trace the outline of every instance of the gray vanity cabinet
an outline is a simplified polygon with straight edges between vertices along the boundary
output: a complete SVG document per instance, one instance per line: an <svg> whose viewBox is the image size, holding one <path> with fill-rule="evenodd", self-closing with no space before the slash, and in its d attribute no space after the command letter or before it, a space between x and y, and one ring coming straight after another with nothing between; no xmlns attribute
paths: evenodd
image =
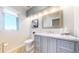
<svg viewBox="0 0 79 59"><path fill-rule="evenodd" d="M77 52L79 52L79 43L76 44L76 42L74 41L65 40L65 39L53 38L53 37L47 37L47 36L35 35L34 37L35 37L35 42L36 42L36 53L74 53L75 51ZM75 47L75 44L76 44L76 47ZM76 47L77 47L77 48ZM75 49L76 48L76 49ZM76 51L77 50L77 51Z"/></svg>
<svg viewBox="0 0 79 59"><path fill-rule="evenodd" d="M55 53L56 51L56 40L50 37L48 37L40 36L40 43L41 41L40 46L41 46L40 49L42 53Z"/></svg>
<svg viewBox="0 0 79 59"><path fill-rule="evenodd" d="M49 37L39 36L35 35L36 48L36 52L39 53L39 52L42 53L52 53L56 52L56 40L53 39Z"/></svg>
<svg viewBox="0 0 79 59"><path fill-rule="evenodd" d="M47 45L48 46L47 51L49 53L56 53L56 39L49 37L49 39Z"/></svg>
<svg viewBox="0 0 79 59"><path fill-rule="evenodd" d="M40 52L43 53L47 53L47 48L48 46L47 45L49 38L47 37L40 36L41 40L40 38Z"/></svg>
<svg viewBox="0 0 79 59"><path fill-rule="evenodd" d="M47 41L49 38L48 37L44 37L35 35L35 43L36 49L36 53L41 53L39 52L43 53L47 53Z"/></svg>
<svg viewBox="0 0 79 59"><path fill-rule="evenodd" d="M65 40L59 39L58 41L57 39L57 44L56 49L57 47L57 53L74 53L74 42L72 41Z"/></svg>
<svg viewBox="0 0 79 59"><path fill-rule="evenodd" d="M76 45L76 53L79 53L79 42L77 42Z"/></svg>
<svg viewBox="0 0 79 59"><path fill-rule="evenodd" d="M40 36L35 35L37 36L34 37L35 41L35 51L36 53L40 53L40 48L41 50L40 46L41 42L40 41Z"/></svg>

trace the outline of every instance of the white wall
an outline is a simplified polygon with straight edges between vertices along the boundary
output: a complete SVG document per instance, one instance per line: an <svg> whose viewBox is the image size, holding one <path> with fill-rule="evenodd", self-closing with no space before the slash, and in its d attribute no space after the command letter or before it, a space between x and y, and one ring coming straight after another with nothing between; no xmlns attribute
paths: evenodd
<svg viewBox="0 0 79 59"><path fill-rule="evenodd" d="M0 42L3 42L8 43L8 46L5 47L5 51L8 51L17 47L21 45L22 45L29 35L29 33L28 29L29 29L27 25L28 25L28 21L24 19L26 19L26 18L24 14L19 13L19 19L20 21L19 26L19 30L17 31L7 31L3 29L3 15L0 13L0 30L1 30L0 33ZM0 12L3 12L2 11L2 8L0 8ZM17 11L16 10L16 12L17 12ZM19 11L18 10L18 12L19 12Z"/></svg>
<svg viewBox="0 0 79 59"><path fill-rule="evenodd" d="M73 6L65 6L63 9L63 17L64 27L66 27L70 33L72 35L79 36L79 34L77 33L79 33L77 28L79 28L75 26L79 26L79 25L75 25L78 24L79 24L78 22L79 16L78 18L79 12L79 7L74 8ZM59 29L42 29L42 17L39 17L37 13L38 18L37 16L37 19L39 19L39 28L35 29L30 28L31 30L30 29L31 32L30 33L34 32L32 31L39 32L50 32L55 33L53 32L57 33L61 32L61 28ZM30 19L34 20L35 19L30 18L29 21ZM31 26L31 23L28 25ZM74 9L76 9L75 11L74 13ZM75 24L74 22L75 20ZM30 22L31 22L31 21L30 20ZM77 22L77 23L76 24L76 22Z"/></svg>
<svg viewBox="0 0 79 59"><path fill-rule="evenodd" d="M0 31L3 30L3 19L2 8L0 6Z"/></svg>
<svg viewBox="0 0 79 59"><path fill-rule="evenodd" d="M79 37L79 6L75 6L74 9L74 35L78 37Z"/></svg>
<svg viewBox="0 0 79 59"><path fill-rule="evenodd" d="M31 35L33 31L38 32L47 32L56 33L60 33L62 28L56 29L55 28L49 29L42 28L42 15L41 18L37 12L36 16L28 17L28 18L30 22L29 26L30 26L30 31L29 29ZM34 29L31 27L32 25L32 20L35 20L33 19L38 19L39 21L39 27ZM45 12L41 13L41 14L45 14L43 13ZM33 11L32 10L32 12L33 12ZM48 10L48 12L49 12L49 11Z"/></svg>
<svg viewBox="0 0 79 59"><path fill-rule="evenodd" d="M64 7L63 9L63 13L64 23L64 27L67 27L68 30L73 36L74 32L74 7L72 6L67 6L69 7Z"/></svg>
<svg viewBox="0 0 79 59"><path fill-rule="evenodd" d="M64 8L64 23L65 27L67 27L71 34L75 36L79 37L79 6L72 6Z"/></svg>
<svg viewBox="0 0 79 59"><path fill-rule="evenodd" d="M45 32L46 34L46 32L50 33L48 32L53 33L60 33L60 32L62 28L57 29L55 28L49 28L51 29L45 28L47 29L43 28L42 27L42 18L38 18L39 20L39 27L31 30L31 34L33 31L38 32Z"/></svg>

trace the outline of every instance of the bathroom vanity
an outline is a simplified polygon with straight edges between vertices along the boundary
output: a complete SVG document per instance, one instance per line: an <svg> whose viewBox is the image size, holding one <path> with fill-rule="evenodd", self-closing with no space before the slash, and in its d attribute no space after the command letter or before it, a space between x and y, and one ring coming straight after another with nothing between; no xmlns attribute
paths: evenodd
<svg viewBox="0 0 79 59"><path fill-rule="evenodd" d="M78 38L74 37L70 35L64 35L56 34L42 33L36 33L34 36L36 46L37 50L36 48L36 53L74 53L79 52L79 43L77 42L79 42Z"/></svg>

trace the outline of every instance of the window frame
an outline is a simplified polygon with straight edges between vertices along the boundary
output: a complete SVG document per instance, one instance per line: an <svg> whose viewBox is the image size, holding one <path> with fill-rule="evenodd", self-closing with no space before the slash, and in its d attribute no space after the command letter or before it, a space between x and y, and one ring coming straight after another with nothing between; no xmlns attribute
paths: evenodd
<svg viewBox="0 0 79 59"><path fill-rule="evenodd" d="M8 13L7 14L11 15L16 16L16 30L14 29L9 29L9 31L18 31L19 29L19 16L17 15L18 16ZM4 18L3 23L4 23L3 25L4 27L3 26L4 30L8 31L8 29L5 29L5 13L7 12L3 12L3 20Z"/></svg>

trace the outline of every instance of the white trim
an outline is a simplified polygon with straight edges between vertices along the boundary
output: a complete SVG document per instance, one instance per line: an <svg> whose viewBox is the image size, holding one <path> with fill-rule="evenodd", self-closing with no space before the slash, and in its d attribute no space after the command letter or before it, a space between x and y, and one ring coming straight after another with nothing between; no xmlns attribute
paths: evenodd
<svg viewBox="0 0 79 59"><path fill-rule="evenodd" d="M3 8L3 13L9 13L13 15L18 16L19 14L19 12L15 9L11 7L6 6L8 7L5 6L1 8Z"/></svg>
<svg viewBox="0 0 79 59"><path fill-rule="evenodd" d="M9 9L5 8L3 9L3 13L7 13L11 14L15 16L18 16L16 15L18 14L13 11Z"/></svg>

